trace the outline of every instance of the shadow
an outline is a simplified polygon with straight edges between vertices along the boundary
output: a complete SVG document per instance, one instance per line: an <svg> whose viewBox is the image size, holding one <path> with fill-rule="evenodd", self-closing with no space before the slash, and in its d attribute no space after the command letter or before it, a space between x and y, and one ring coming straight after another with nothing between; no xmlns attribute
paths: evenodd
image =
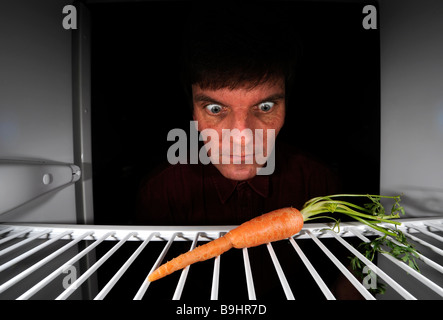
<svg viewBox="0 0 443 320"><path fill-rule="evenodd" d="M410 186L403 186L397 188L395 192L389 189L382 193L386 195L397 195L403 192L401 205L405 208L405 215L401 218L426 217L439 217L443 216L443 188Z"/></svg>

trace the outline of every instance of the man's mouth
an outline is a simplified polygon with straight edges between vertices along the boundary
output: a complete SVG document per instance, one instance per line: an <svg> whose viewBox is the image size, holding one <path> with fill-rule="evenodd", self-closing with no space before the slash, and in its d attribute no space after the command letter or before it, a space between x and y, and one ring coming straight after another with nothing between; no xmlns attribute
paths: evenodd
<svg viewBox="0 0 443 320"><path fill-rule="evenodd" d="M228 155L222 155L222 159L229 159L229 163L240 164L252 164L254 160L254 154L248 154L234 155L230 154Z"/></svg>

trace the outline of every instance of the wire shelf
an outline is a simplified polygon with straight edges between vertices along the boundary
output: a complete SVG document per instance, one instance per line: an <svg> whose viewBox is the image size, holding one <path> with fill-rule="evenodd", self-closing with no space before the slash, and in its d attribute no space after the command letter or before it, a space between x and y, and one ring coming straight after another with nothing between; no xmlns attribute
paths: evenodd
<svg viewBox="0 0 443 320"><path fill-rule="evenodd" d="M147 282L147 276L163 262L204 242L220 237L235 226L222 226L168 227L30 224L0 224L0 299L53 299L57 300L74 299L168 299L177 300L189 298L215 300L226 298L226 288L232 280L239 286L237 296L246 300L258 300L272 298L286 300L318 298L328 300L355 298L371 300L376 299L443 299L443 249L443 219L430 218L426 219L402 219L401 229L420 252L419 259L420 272L416 271L403 262L387 254L379 254L375 262L368 261L358 250L358 244L378 235L364 225L354 222L342 223L339 230L331 230L332 225L319 223L306 224L300 233L288 239L266 244L255 248L233 249L211 260L195 264L153 283ZM372 271L362 280L350 270L348 257L356 255ZM372 294L369 289L381 283L387 287L387 295ZM347 286L348 297L339 290Z"/></svg>

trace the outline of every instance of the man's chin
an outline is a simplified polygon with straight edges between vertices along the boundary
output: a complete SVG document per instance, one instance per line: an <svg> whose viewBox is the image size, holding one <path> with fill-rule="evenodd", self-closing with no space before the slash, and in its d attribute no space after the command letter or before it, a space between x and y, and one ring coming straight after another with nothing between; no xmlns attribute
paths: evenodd
<svg viewBox="0 0 443 320"><path fill-rule="evenodd" d="M224 177L231 180L242 181L252 179L257 173L257 166L253 164L215 164L216 167Z"/></svg>

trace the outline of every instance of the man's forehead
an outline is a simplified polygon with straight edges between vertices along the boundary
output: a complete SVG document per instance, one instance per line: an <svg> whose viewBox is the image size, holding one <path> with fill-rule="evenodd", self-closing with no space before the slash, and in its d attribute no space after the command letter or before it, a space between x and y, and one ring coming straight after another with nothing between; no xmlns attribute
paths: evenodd
<svg viewBox="0 0 443 320"><path fill-rule="evenodd" d="M225 87L217 89L207 88L203 88L197 84L192 86L193 99L195 102L208 100L209 99L225 98L226 99L242 97L246 98L247 97L252 98L257 100L264 99L271 96L274 96L274 98L284 98L285 90L285 85L283 79L278 81L269 81L253 86L246 84L235 88L231 88Z"/></svg>

